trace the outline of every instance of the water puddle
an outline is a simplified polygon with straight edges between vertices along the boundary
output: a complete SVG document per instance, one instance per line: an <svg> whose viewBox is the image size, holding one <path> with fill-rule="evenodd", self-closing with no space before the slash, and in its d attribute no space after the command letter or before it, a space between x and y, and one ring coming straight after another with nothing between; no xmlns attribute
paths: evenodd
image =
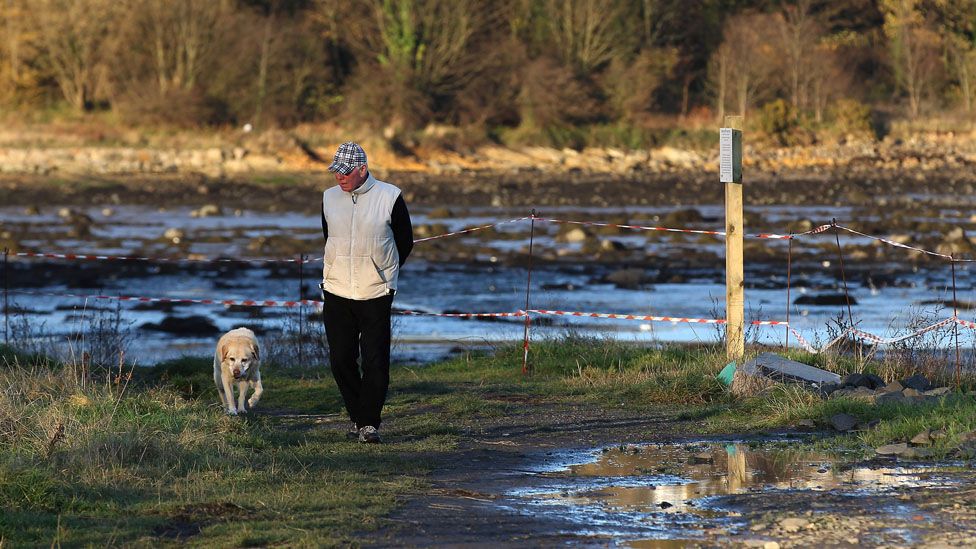
<svg viewBox="0 0 976 549"><path fill-rule="evenodd" d="M745 528L747 510L739 507L732 496L760 494L769 501L780 496L788 507L780 510L801 513L820 507L813 503L826 493L847 497L872 497L877 513L894 517L909 515L918 511L893 496L897 488L938 488L957 483L944 467L920 466L904 467L896 465L877 467L843 464L838 458L824 454L796 450L791 443L748 444L733 442L710 442L674 445L628 445L560 455L538 471L532 486L509 491L517 509L571 523L574 533L609 537L633 547L680 547L711 534L731 535ZM877 499L891 493L890 502Z"/></svg>

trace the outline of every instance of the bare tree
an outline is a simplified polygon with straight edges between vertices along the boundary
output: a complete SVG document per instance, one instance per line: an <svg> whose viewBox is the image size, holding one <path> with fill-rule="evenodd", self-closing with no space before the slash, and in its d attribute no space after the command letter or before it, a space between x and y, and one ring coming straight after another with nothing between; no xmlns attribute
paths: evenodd
<svg viewBox="0 0 976 549"><path fill-rule="evenodd" d="M920 9L918 0L883 0L884 21L884 31L889 40L892 60L898 85L907 94L909 102L909 111L912 118L917 118L920 112L921 103L927 96L940 64L941 37L929 27Z"/></svg>
<svg viewBox="0 0 976 549"><path fill-rule="evenodd" d="M617 0L548 0L545 4L550 37L561 59L583 74L590 74L606 65L617 55L631 46L630 41L632 34L624 25L630 20L630 3ZM652 15L648 15L647 23Z"/></svg>
<svg viewBox="0 0 976 549"><path fill-rule="evenodd" d="M772 39L775 35L777 24L775 16L764 14L746 14L733 17L726 23L723 42L713 55L709 71L713 89L716 94L716 104L719 115L724 117L727 98L733 97L738 113L745 116L749 108L764 98L773 95L775 91L771 87L779 53Z"/></svg>
<svg viewBox="0 0 976 549"><path fill-rule="evenodd" d="M953 74L958 82L964 108L967 115L971 115L973 110L974 87L976 87L976 44L956 35L949 35L946 41L948 53L947 61Z"/></svg>
<svg viewBox="0 0 976 549"><path fill-rule="evenodd" d="M29 2L25 0L1 0L0 5L0 75L0 103L17 103L23 96L37 93L37 72L30 62L36 55L35 38L29 27Z"/></svg>
<svg viewBox="0 0 976 549"><path fill-rule="evenodd" d="M784 6L781 14L777 14L779 33L779 45L782 52L791 104L797 112L807 107L809 81L813 66L817 61L815 52L822 33L821 24L810 14L811 0L801 0L795 4Z"/></svg>
<svg viewBox="0 0 976 549"><path fill-rule="evenodd" d="M501 22L500 14L506 3L494 4L471 0L361 0L350 5L327 2L320 3L320 18L335 17L334 13L351 11L357 15L346 17L350 26L336 31L345 39L345 46L355 52L358 62L357 73L361 78L354 78L349 91L351 104L359 112L363 103L375 105L374 118L385 120L388 127L394 131L424 123L430 117L432 105L451 97L478 77L485 68L484 56L472 47L480 35L490 34Z"/></svg>
<svg viewBox="0 0 976 549"><path fill-rule="evenodd" d="M117 2L110 0L33 0L30 12L33 31L37 33L39 45L42 49L42 60L56 82L63 96L71 106L80 111L92 107L98 93L104 89L107 69L106 49L115 28Z"/></svg>

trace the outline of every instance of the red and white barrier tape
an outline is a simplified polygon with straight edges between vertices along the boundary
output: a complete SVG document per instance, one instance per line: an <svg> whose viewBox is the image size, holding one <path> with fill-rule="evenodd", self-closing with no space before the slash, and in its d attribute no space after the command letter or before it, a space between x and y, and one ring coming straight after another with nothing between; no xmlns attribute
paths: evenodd
<svg viewBox="0 0 976 549"><path fill-rule="evenodd" d="M922 248L911 246L877 236L869 235L845 226L840 225L836 225L836 228L856 235L875 240L892 246L910 250L929 255L957 262L966 262L974 260L967 260L955 259L950 255L926 250Z"/></svg>
<svg viewBox="0 0 976 549"><path fill-rule="evenodd" d="M108 300L143 303L199 304L208 305L237 306L272 307L323 306L323 301L309 299L297 301L283 300L257 300L213 299L165 298L137 296L84 294L69 293L40 292L24 290L10 290L10 293L39 296L81 299ZM524 311L499 313L433 313L420 311L398 310L395 314L422 316L453 317L469 318L474 317L520 317L525 315Z"/></svg>
<svg viewBox="0 0 976 549"><path fill-rule="evenodd" d="M814 355L825 351L834 345L852 335L868 340L877 345L888 345L911 339L953 323L957 323L966 327L976 330L976 323L960 319L956 317L950 317L905 335L891 338L884 338L868 332L854 328L849 328L822 347L818 349L805 340L799 332L791 326L787 327L803 348Z"/></svg>
<svg viewBox="0 0 976 549"><path fill-rule="evenodd" d="M173 258L151 257L122 256L108 255L74 254L50 253L18 252L12 255L23 257L37 257L72 260L95 260L128 261L171 262L175 263L188 262L238 263L295 263L301 261L297 258L287 259L263 259L259 258L253 259L209 258ZM304 260L304 263L309 263L322 258Z"/></svg>
<svg viewBox="0 0 976 549"><path fill-rule="evenodd" d="M52 297L63 297L83 299L112 300L130 302L154 303L189 304L220 305L227 306L287 307L293 307L320 304L320 301L312 300L301 300L291 301L287 300L207 299L173 298L166 298L117 295L119 296L88 294L40 292L21 290L10 290L10 293Z"/></svg>
<svg viewBox="0 0 976 549"><path fill-rule="evenodd" d="M530 216L522 217L481 226L469 228L461 230L419 239L415 239L414 244L442 238L469 233L481 230L492 228L501 225L531 219L531 215Z"/></svg>
<svg viewBox="0 0 976 549"><path fill-rule="evenodd" d="M531 309L527 312L545 315L568 316L579 317L650 321L681 323L726 324L726 319L712 319L658 316L609 313L581 312L535 309Z"/></svg>
<svg viewBox="0 0 976 549"><path fill-rule="evenodd" d="M618 224L603 222L564 220L549 218L533 217L537 220L561 224L571 224L587 226L613 227L637 230L670 232L711 235L716 236L726 236L726 232L722 231L676 228L622 224ZM801 236L823 232L829 229L831 225L827 224L805 232L787 235L768 233L747 234L746 237L764 239L777 239L786 240Z"/></svg>
<svg viewBox="0 0 976 549"><path fill-rule="evenodd" d="M685 229L649 226L629 225L600 222L564 220L549 218L534 217L535 220L560 224L570 224L586 226L594 226L623 228L636 230L657 231L699 234L723 236L727 233L723 231Z"/></svg>
<svg viewBox="0 0 976 549"><path fill-rule="evenodd" d="M418 311L402 310L396 310L394 314L400 314L410 316L433 316L440 317L463 318L501 317L520 317L525 316L525 311L490 313L434 313Z"/></svg>

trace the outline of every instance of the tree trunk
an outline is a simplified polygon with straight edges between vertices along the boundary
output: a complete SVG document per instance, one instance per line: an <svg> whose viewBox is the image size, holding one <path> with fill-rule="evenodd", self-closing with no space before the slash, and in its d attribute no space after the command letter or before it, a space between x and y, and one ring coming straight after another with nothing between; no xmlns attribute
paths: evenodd
<svg viewBox="0 0 976 549"><path fill-rule="evenodd" d="M261 127L264 104L267 93L267 77L270 54L270 47L272 35L272 29L275 18L273 13L265 18L265 25L261 48L261 54L257 82L257 93L254 120L254 126L257 128Z"/></svg>

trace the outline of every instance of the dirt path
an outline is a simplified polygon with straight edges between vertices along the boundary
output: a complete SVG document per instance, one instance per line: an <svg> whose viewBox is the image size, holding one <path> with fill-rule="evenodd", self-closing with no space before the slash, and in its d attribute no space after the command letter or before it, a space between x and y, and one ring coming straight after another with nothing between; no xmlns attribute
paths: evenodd
<svg viewBox="0 0 976 549"><path fill-rule="evenodd" d="M554 460L561 450L590 448L606 444L670 441L688 434L691 424L677 420L675 414L663 411L645 414L597 409L591 406L534 403L523 407L524 413L477 425L466 425L462 432L461 448L446 458L433 463L434 471L428 480L432 486L429 492L408 497L401 508L386 520L386 526L375 532L367 533L364 542L372 546L400 546L423 547L433 545L462 546L466 545L539 546L594 544L604 546L612 540L567 531L568 525L564 521L507 509L501 499L504 492L525 486L537 473L530 469Z"/></svg>
<svg viewBox="0 0 976 549"><path fill-rule="evenodd" d="M693 435L693 422L678 420L672 411L638 414L625 411L606 411L580 405L528 403L521 413L478 425L465 425L460 448L444 457L433 458L430 491L407 496L398 510L382 520L380 530L361 533L365 546L552 546L556 545L615 546L618 540L585 532L578 521L570 522L553 513L540 513L509 495L514 490L541 486L552 478L538 471L566 456L566 451L621 444L702 441L702 437ZM701 537L691 540L673 540L671 545L638 545L644 547L793 547L816 546L859 547L959 547L976 545L976 490L971 489L974 471L956 470L952 486L898 488L853 496L846 491L807 489L748 492L718 498L708 502L735 518L720 528L713 523L701 525ZM891 462L875 462L867 467L893 466ZM396 431L394 418L390 418L391 430Z"/></svg>

